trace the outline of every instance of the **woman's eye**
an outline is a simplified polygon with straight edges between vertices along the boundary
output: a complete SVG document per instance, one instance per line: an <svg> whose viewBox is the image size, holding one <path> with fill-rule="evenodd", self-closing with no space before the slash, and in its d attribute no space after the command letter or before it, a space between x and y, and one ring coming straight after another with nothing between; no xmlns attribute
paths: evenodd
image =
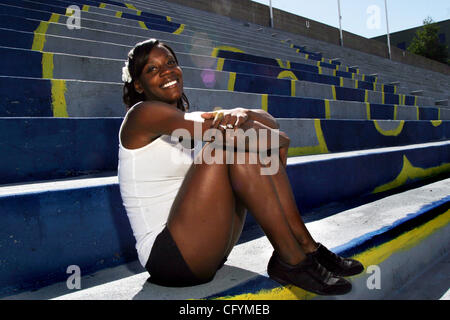
<svg viewBox="0 0 450 320"><path fill-rule="evenodd" d="M176 63L176 61L174 60L169 60L168 63L168 65L175 65Z"/></svg>
<svg viewBox="0 0 450 320"><path fill-rule="evenodd" d="M153 72L157 70L158 69L154 66L150 66L148 69L148 72Z"/></svg>

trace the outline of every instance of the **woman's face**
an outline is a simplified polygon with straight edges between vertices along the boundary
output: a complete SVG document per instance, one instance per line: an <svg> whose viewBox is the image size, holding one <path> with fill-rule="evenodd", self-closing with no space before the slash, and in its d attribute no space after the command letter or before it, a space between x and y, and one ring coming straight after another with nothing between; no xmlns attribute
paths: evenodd
<svg viewBox="0 0 450 320"><path fill-rule="evenodd" d="M146 64L142 70L140 77L135 82L135 88L138 93L144 93L147 100L155 100L162 101L175 106L177 105L177 101L182 97L183 89L183 81L181 68L177 64L175 59L169 50L163 46L158 45L151 50Z"/></svg>

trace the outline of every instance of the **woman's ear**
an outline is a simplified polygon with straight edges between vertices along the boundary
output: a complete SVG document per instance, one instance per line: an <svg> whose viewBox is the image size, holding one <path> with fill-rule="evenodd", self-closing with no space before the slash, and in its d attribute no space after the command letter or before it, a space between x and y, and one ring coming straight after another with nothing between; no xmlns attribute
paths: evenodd
<svg viewBox="0 0 450 320"><path fill-rule="evenodd" d="M134 82L134 87L137 93L138 92L140 94L142 94L144 91L140 82L137 78Z"/></svg>

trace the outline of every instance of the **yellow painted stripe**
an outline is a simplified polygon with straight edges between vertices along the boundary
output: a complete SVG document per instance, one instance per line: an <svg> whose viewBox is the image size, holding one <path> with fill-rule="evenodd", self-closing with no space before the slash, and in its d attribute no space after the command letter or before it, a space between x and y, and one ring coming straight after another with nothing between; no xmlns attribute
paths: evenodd
<svg viewBox="0 0 450 320"><path fill-rule="evenodd" d="M331 119L331 113L330 104L330 100L328 99L326 99L324 100L325 104L325 118L327 119Z"/></svg>
<svg viewBox="0 0 450 320"><path fill-rule="evenodd" d="M397 120L398 107L399 106L395 104L394 107L394 115L393 120Z"/></svg>
<svg viewBox="0 0 450 320"><path fill-rule="evenodd" d="M262 94L261 97L261 104L262 110L263 110L267 112L268 112L268 94Z"/></svg>
<svg viewBox="0 0 450 320"><path fill-rule="evenodd" d="M344 87L344 77L340 77L340 86L343 87Z"/></svg>
<svg viewBox="0 0 450 320"><path fill-rule="evenodd" d="M441 125L442 124L442 120L431 120L431 124L435 127L437 127Z"/></svg>
<svg viewBox="0 0 450 320"><path fill-rule="evenodd" d="M319 119L314 119L314 123L316 136L318 143L319 144L315 146L295 147L289 148L288 153L288 157L297 156L315 154L320 154L329 153L325 139L321 127L321 120Z"/></svg>
<svg viewBox="0 0 450 320"><path fill-rule="evenodd" d="M234 91L234 89L236 78L236 73L234 72L230 72L228 84L228 90L230 91Z"/></svg>
<svg viewBox="0 0 450 320"><path fill-rule="evenodd" d="M355 82L355 88L358 89L359 87L359 80L356 79Z"/></svg>
<svg viewBox="0 0 450 320"><path fill-rule="evenodd" d="M366 112L367 120L371 120L371 107L370 103L366 102Z"/></svg>
<svg viewBox="0 0 450 320"><path fill-rule="evenodd" d="M398 136L402 131L404 126L405 120L401 120L398 125L397 128L390 130L385 130L381 128L377 120L373 120L374 125L377 131L383 135L386 136Z"/></svg>
<svg viewBox="0 0 450 320"><path fill-rule="evenodd" d="M138 10L137 9L134 5L127 3L125 3L125 6L130 9L134 10Z"/></svg>
<svg viewBox="0 0 450 320"><path fill-rule="evenodd" d="M384 84L381 84L381 90L384 94L385 91L385 87ZM374 92L376 89L376 85L374 82Z"/></svg>
<svg viewBox="0 0 450 320"><path fill-rule="evenodd" d="M68 117L66 100L65 99L65 92L67 91L66 82L63 80L51 80L52 102L53 116L56 117Z"/></svg>
<svg viewBox="0 0 450 320"><path fill-rule="evenodd" d="M221 71L223 71L223 67L225 59L223 58L219 58L217 64L216 70Z"/></svg>
<svg viewBox="0 0 450 320"><path fill-rule="evenodd" d="M362 81L365 81L365 74L363 74L362 77Z"/></svg>
<svg viewBox="0 0 450 320"><path fill-rule="evenodd" d="M382 104L385 104L385 92L382 92Z"/></svg>
<svg viewBox="0 0 450 320"><path fill-rule="evenodd" d="M89 11L90 6L88 5L83 5L82 10L82 11L87 12Z"/></svg>
<svg viewBox="0 0 450 320"><path fill-rule="evenodd" d="M144 22L143 21L139 21L139 24L142 29L148 30L148 28Z"/></svg>
<svg viewBox="0 0 450 320"><path fill-rule="evenodd" d="M333 71L333 76L337 76L337 71L335 68Z"/></svg>
<svg viewBox="0 0 450 320"><path fill-rule="evenodd" d="M49 23L45 21L41 21L38 27L34 32L33 44L31 49L37 51L42 51L44 47L46 40L45 34L46 34L48 27Z"/></svg>
<svg viewBox="0 0 450 320"><path fill-rule="evenodd" d="M142 12L141 10L137 10L136 13L137 16L141 16Z"/></svg>
<svg viewBox="0 0 450 320"><path fill-rule="evenodd" d="M401 186L405 184L409 180L422 179L434 176L443 173L450 171L450 163L445 163L439 166L424 169L419 167L414 167L410 162L404 154L403 159L403 166L401 171L396 178L392 181L376 188L371 193L378 193L390 190Z"/></svg>
<svg viewBox="0 0 450 320"><path fill-rule="evenodd" d="M323 74L323 71L321 66L318 66L318 70L319 74Z"/></svg>
<svg viewBox="0 0 450 320"><path fill-rule="evenodd" d="M288 78L294 80L298 80L298 79L292 71L287 70L283 70L278 74L277 79L284 79Z"/></svg>
<svg viewBox="0 0 450 320"><path fill-rule="evenodd" d="M42 77L48 79L52 79L53 77L53 71L54 67L53 60L53 53L49 53L46 52L42 53L42 58L41 62L42 66Z"/></svg>
<svg viewBox="0 0 450 320"><path fill-rule="evenodd" d="M284 66L282 60L280 58L276 58L277 64L278 62L279 67L284 68Z"/></svg>
<svg viewBox="0 0 450 320"><path fill-rule="evenodd" d="M184 31L185 25L186 24L180 24L179 28L172 33L175 34L180 34Z"/></svg>
<svg viewBox="0 0 450 320"><path fill-rule="evenodd" d="M351 75L352 80L355 80L355 75L353 72Z"/></svg>
<svg viewBox="0 0 450 320"><path fill-rule="evenodd" d="M369 101L368 96L369 94L367 88L365 91L365 102L369 102L368 99Z"/></svg>
<svg viewBox="0 0 450 320"><path fill-rule="evenodd" d="M166 16L166 20L170 22L172 21L172 18L170 16Z"/></svg>
<svg viewBox="0 0 450 320"><path fill-rule="evenodd" d="M211 55L213 57L217 57L218 53L220 50L229 51L235 52L244 53L244 51L238 48L233 47L229 46L218 46L213 49Z"/></svg>
<svg viewBox="0 0 450 320"><path fill-rule="evenodd" d="M99 6L99 8L105 8L106 7L106 3L100 3Z"/></svg>
<svg viewBox="0 0 450 320"><path fill-rule="evenodd" d="M305 54L305 59L309 59L309 54Z"/></svg>
<svg viewBox="0 0 450 320"><path fill-rule="evenodd" d="M449 223L450 219L450 210L447 211L428 222L408 232L404 233L398 237L375 248L370 249L362 254L356 255L352 258L357 259L367 266L379 264L384 261L390 256L395 253L403 250L407 250L412 248L421 242L426 238Z"/></svg>
<svg viewBox="0 0 450 320"><path fill-rule="evenodd" d="M419 107L416 107L416 110L417 120L420 120L420 116Z"/></svg>
<svg viewBox="0 0 450 320"><path fill-rule="evenodd" d="M286 66L281 59L277 58L276 59L276 60L278 64L281 68L287 69L291 69L290 61L286 60Z"/></svg>
<svg viewBox="0 0 450 320"><path fill-rule="evenodd" d="M415 96L414 105L414 106L418 106L418 96Z"/></svg>
<svg viewBox="0 0 450 320"><path fill-rule="evenodd" d="M397 237L380 245L371 248L365 251L350 257L359 261L365 266L378 265L396 253L411 249L436 232L447 226L450 220L450 210L447 210L446 212L427 222L407 232L403 233ZM317 295L291 285L275 287L274 289L264 289L254 293L246 293L234 296L229 296L217 298L217 300L310 300ZM367 272L353 277L355 278L367 276Z"/></svg>
<svg viewBox="0 0 450 320"><path fill-rule="evenodd" d="M60 14L52 13L50 19L48 20L49 22L58 23L60 16Z"/></svg>
<svg viewBox="0 0 450 320"><path fill-rule="evenodd" d="M336 93L336 89L335 85L333 85L331 86L332 92L333 101L334 100L336 100L336 95L337 97Z"/></svg>
<svg viewBox="0 0 450 320"><path fill-rule="evenodd" d="M291 80L291 95L292 97L296 97L296 80Z"/></svg>
<svg viewBox="0 0 450 320"><path fill-rule="evenodd" d="M44 47L46 41L46 37L45 36L49 26L49 23L54 22L52 23L56 23L59 21L60 15L55 13L52 13L50 19L47 21L41 21L39 25L35 31L34 30L34 35L32 47L31 49L37 51L42 51Z"/></svg>
<svg viewBox="0 0 450 320"><path fill-rule="evenodd" d="M115 16L121 18L123 13L124 12L118 11L115 13Z"/></svg>
<svg viewBox="0 0 450 320"><path fill-rule="evenodd" d="M438 120L441 120L441 108L438 108Z"/></svg>

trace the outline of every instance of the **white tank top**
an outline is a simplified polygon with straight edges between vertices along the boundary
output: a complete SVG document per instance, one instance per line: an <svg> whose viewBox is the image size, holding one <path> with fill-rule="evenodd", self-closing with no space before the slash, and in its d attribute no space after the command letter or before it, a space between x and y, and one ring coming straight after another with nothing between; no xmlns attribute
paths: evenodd
<svg viewBox="0 0 450 320"><path fill-rule="evenodd" d="M136 149L127 149L121 144L120 136L124 122L123 121L119 131L119 147L118 178L122 199L136 242L136 248L141 265L145 267L156 237L165 227L171 207L186 174L191 165L196 154L201 150L202 142L198 140L193 149L183 148L177 139L167 135L163 135L143 147ZM199 113L186 114L185 118L199 119Z"/></svg>

